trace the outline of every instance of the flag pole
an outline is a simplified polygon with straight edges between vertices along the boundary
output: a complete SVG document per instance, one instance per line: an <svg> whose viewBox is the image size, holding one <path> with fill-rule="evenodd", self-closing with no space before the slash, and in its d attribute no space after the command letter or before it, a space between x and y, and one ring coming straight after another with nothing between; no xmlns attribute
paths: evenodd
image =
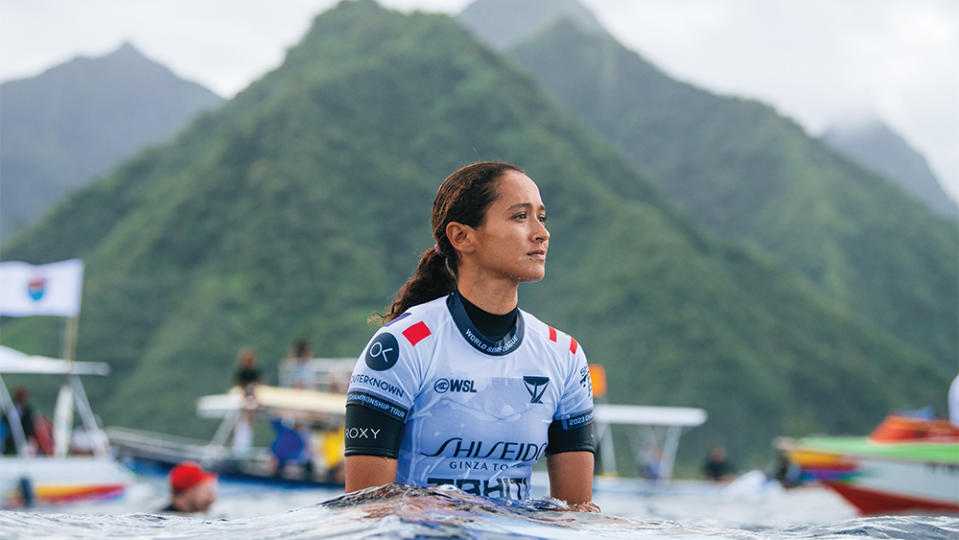
<svg viewBox="0 0 959 540"><path fill-rule="evenodd" d="M74 315L66 319L65 327L64 342L63 358L69 361L74 361L76 358L76 351L78 328L78 316Z"/></svg>

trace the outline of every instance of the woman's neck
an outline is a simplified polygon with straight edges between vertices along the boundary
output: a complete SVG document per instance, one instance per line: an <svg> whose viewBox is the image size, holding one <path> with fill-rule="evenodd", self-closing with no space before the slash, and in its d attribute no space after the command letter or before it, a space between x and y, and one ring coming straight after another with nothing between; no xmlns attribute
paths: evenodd
<svg viewBox="0 0 959 540"><path fill-rule="evenodd" d="M484 279L483 277L466 272L458 275L457 287L461 295L474 305L491 314L502 315L509 313L518 306L518 282L506 279Z"/></svg>

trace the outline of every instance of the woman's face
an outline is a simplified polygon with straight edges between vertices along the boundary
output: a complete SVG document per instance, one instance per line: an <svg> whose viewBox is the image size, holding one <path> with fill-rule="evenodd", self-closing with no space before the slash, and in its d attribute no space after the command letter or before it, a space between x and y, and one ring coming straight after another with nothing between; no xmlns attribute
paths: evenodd
<svg viewBox="0 0 959 540"><path fill-rule="evenodd" d="M488 209L482 224L476 228L475 260L485 271L521 282L542 280L545 274L545 263L548 247L549 233L545 227L546 211L536 184L525 174L513 170L505 172L496 182L497 197Z"/></svg>

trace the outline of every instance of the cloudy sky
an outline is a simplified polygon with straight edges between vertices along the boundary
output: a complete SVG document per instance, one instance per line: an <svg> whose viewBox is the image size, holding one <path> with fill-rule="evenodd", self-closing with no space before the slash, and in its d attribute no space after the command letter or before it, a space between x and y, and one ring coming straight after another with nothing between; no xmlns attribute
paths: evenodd
<svg viewBox="0 0 959 540"><path fill-rule="evenodd" d="M674 76L717 92L759 98L801 123L814 136L830 123L877 115L902 134L925 155L953 198L959 200L959 13L959 0L582 0L615 36ZM227 2L208 0L0 0L0 81L29 76L78 55L101 55L129 40L145 54L228 98L281 61L284 53L305 32L313 15L334 4L334 0L234 0ZM470 0L380 0L386 6L458 13Z"/></svg>

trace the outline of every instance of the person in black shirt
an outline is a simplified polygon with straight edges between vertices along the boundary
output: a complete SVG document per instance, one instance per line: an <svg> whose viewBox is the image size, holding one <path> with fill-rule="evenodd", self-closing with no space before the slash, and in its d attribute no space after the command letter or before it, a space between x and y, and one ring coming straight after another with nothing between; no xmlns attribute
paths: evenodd
<svg viewBox="0 0 959 540"><path fill-rule="evenodd" d="M237 385L246 388L252 384L256 384L260 382L260 374L256 364L256 356L251 348L246 347L241 349L238 355L238 367L235 376L235 381Z"/></svg>
<svg viewBox="0 0 959 540"><path fill-rule="evenodd" d="M253 423L256 411L256 404L255 395L256 385L260 383L260 374L256 364L256 356L251 348L245 347L238 353L238 367L235 376L235 383L242 388L246 397L243 413L240 417L234 429L233 450L237 456L246 456L252 448L253 440Z"/></svg>
<svg viewBox="0 0 959 540"><path fill-rule="evenodd" d="M14 391L13 405L18 414L24 437L25 442L29 443L34 435L34 423L32 407L28 404L28 392L26 388L21 386L16 388ZM2 418L3 428L0 432L6 433L3 443L3 454L8 455L13 455L17 453L16 443L10 428L6 414L1 414Z"/></svg>
<svg viewBox="0 0 959 540"><path fill-rule="evenodd" d="M728 460L724 446L720 445L716 445L711 448L706 460L702 468L703 474L706 479L717 482L728 482L735 478L735 468Z"/></svg>

